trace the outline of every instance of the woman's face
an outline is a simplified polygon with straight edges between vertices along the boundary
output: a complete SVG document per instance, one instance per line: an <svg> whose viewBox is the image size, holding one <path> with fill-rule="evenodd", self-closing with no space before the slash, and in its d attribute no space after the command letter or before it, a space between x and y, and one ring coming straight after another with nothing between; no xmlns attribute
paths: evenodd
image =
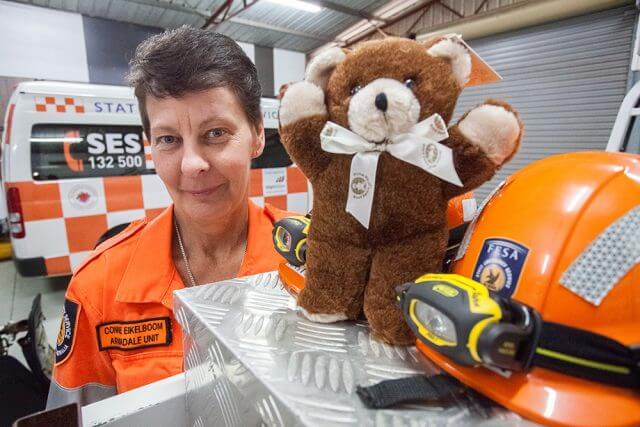
<svg viewBox="0 0 640 427"><path fill-rule="evenodd" d="M150 139L156 171L168 190L177 210L197 222L211 221L226 218L238 209L247 200L251 159L260 155L264 147L264 128L257 129L249 122L237 98L230 89L222 87L188 94L180 98L162 98L146 97L146 107L150 124Z"/></svg>

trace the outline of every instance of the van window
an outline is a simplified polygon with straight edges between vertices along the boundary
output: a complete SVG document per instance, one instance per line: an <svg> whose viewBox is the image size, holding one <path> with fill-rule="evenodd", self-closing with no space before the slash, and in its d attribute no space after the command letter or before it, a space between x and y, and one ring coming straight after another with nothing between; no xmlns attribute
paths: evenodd
<svg viewBox="0 0 640 427"><path fill-rule="evenodd" d="M37 124L32 127L31 138L31 162L33 179L39 181L78 178L132 175L151 174L156 170L146 168L144 148L142 142L142 128L138 126L67 125L53 124ZM277 129L265 129L265 146L262 156L252 160L251 169L285 167L290 166L292 162L280 141Z"/></svg>
<svg viewBox="0 0 640 427"><path fill-rule="evenodd" d="M32 126L31 139L31 155L32 175L34 180L56 180L61 179L148 174L156 172L152 169L147 169L141 127L137 126L81 125L40 124Z"/></svg>
<svg viewBox="0 0 640 427"><path fill-rule="evenodd" d="M265 129L265 147L261 156L252 160L251 168L255 169L285 167L289 166L293 163L281 142L279 134L276 129Z"/></svg>

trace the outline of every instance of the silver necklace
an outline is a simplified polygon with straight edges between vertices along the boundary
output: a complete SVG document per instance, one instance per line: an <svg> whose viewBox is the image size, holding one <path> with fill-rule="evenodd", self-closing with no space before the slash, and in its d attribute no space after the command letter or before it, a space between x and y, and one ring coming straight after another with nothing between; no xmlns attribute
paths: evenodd
<svg viewBox="0 0 640 427"><path fill-rule="evenodd" d="M189 263L183 243L182 239L177 222L174 216L174 225L179 246L180 251L185 265L190 282L190 286L194 287L198 285L197 284ZM246 257L247 248L248 244L248 237L245 243L244 254L243 258Z"/></svg>
<svg viewBox="0 0 640 427"><path fill-rule="evenodd" d="M174 216L174 224L181 254L185 265L190 282L190 286L194 287L197 286L194 276L190 267L184 247L179 228L176 220Z"/></svg>

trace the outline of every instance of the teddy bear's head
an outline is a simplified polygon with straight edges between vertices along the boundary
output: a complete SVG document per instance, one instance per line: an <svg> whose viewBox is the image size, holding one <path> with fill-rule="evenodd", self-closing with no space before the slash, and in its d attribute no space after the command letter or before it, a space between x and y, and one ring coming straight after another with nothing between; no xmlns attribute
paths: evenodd
<svg viewBox="0 0 640 427"><path fill-rule="evenodd" d="M452 38L442 38L423 43L408 39L387 38L363 43L353 50L345 50L335 47L325 51L312 60L307 70L306 80L315 83L324 90L330 120L348 128L371 142L383 142L390 136L408 131L416 123L438 112L447 123L452 115L458 96L469 79L471 70L471 57L464 45Z"/></svg>

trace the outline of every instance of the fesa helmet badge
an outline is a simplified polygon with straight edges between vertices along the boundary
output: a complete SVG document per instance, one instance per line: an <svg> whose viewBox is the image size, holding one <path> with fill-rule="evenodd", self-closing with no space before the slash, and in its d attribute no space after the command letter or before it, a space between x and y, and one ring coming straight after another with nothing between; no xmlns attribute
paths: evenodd
<svg viewBox="0 0 640 427"><path fill-rule="evenodd" d="M508 298L514 293L520 277L529 249L518 243L505 239L495 238L485 240L473 273L473 279L484 284L491 290L497 292L502 296Z"/></svg>

